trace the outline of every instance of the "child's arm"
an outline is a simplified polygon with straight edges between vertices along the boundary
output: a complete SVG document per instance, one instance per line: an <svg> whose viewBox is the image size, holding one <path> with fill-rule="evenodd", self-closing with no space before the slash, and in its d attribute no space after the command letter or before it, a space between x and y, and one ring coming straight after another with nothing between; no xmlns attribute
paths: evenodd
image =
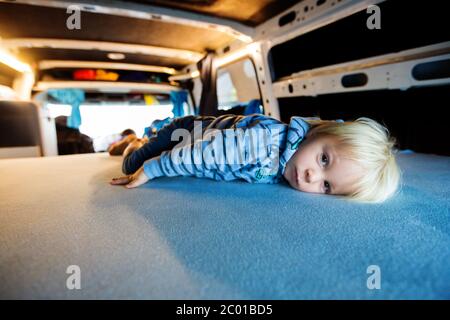
<svg viewBox="0 0 450 320"><path fill-rule="evenodd" d="M161 154L163 151L172 149L178 142L171 139L172 134L175 130L180 128L190 130L194 127L194 121L198 119L198 117L192 116L185 116L187 117L176 118L169 124L165 125L162 129L158 131L157 135L150 138L148 142L142 145L142 147L135 149L131 152L125 151L122 169L123 173L130 175L139 169L145 161Z"/></svg>
<svg viewBox="0 0 450 320"><path fill-rule="evenodd" d="M203 140L198 140L193 144L187 145L183 147L177 147L169 151L165 151L161 155L146 161L135 173L117 178L113 178L109 183L113 185L124 185L128 188L135 188L147 182L148 180L163 176L204 176L217 170L216 166L211 167L199 166L195 166L195 159L199 159L204 160L202 150L212 143L211 141ZM179 156L176 159L174 156L175 154ZM193 160L189 163L189 159Z"/></svg>

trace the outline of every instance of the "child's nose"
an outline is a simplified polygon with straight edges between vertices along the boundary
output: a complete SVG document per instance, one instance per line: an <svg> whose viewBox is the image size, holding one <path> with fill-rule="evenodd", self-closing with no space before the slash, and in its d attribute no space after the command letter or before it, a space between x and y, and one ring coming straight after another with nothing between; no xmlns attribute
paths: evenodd
<svg viewBox="0 0 450 320"><path fill-rule="evenodd" d="M315 171L311 169L307 169L306 171L306 175L305 180L309 183L315 183L318 179L318 175Z"/></svg>

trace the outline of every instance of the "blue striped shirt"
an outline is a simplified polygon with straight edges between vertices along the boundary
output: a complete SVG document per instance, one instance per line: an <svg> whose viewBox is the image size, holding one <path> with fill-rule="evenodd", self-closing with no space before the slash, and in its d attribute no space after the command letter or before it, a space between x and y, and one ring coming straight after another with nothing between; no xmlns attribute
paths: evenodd
<svg viewBox="0 0 450 320"><path fill-rule="evenodd" d="M292 117L289 125L267 116L257 114L246 116L223 116L216 119L206 130L202 130L199 137L191 134L169 151L164 151L158 156L144 162L144 172L151 179L163 176L193 176L214 179L220 181L228 181L238 179L242 179L252 183L276 183L281 180L286 164L296 151L306 135L310 127L308 123L300 117Z"/></svg>

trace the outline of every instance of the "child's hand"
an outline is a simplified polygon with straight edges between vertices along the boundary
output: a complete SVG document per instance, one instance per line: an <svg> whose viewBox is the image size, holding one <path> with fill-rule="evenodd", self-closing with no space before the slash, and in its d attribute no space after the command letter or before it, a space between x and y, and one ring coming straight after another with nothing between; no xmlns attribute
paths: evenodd
<svg viewBox="0 0 450 320"><path fill-rule="evenodd" d="M110 184L115 185L125 185L126 188L135 188L141 185L146 183L149 179L146 175L142 166L141 168L137 170L134 174L117 178L113 178L110 182Z"/></svg>

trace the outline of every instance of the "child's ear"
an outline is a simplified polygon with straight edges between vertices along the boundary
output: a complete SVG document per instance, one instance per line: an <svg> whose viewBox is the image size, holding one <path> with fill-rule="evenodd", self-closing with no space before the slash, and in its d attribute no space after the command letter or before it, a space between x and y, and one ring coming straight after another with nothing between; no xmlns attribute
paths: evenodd
<svg viewBox="0 0 450 320"><path fill-rule="evenodd" d="M308 129L307 135L306 133L305 139L309 139L308 138L310 139L314 137L315 137L316 133L316 127L312 127L312 129L311 127L309 131Z"/></svg>

